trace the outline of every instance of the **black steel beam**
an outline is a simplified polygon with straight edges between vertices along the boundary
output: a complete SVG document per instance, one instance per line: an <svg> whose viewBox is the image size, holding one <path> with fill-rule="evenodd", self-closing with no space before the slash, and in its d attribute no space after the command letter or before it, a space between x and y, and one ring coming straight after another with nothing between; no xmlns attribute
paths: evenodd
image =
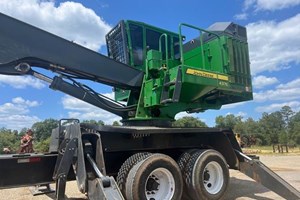
<svg viewBox="0 0 300 200"><path fill-rule="evenodd" d="M51 89L60 91L64 93L86 102L100 108L117 115L123 118L128 118L128 111L130 110L122 110L125 108L121 106L110 101L95 95L96 94L88 93L81 88L65 81L62 78L58 77L54 77L54 78L50 86Z"/></svg>
<svg viewBox="0 0 300 200"><path fill-rule="evenodd" d="M109 85L127 89L135 89L139 90L141 86L144 73L141 71L107 57L96 52L83 47L71 41L66 40L55 35L0 13L0 22L1 26L0 31L0 74L15 75L19 75L24 74L15 67L21 63L26 63L29 65L43 68L89 79Z"/></svg>

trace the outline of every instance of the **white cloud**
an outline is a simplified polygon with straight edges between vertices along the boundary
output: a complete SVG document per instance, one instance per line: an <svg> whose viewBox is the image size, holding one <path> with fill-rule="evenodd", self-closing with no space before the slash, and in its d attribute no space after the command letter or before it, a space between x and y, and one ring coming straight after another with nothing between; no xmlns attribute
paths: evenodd
<svg viewBox="0 0 300 200"><path fill-rule="evenodd" d="M18 114L25 114L29 112L29 107L35 107L39 105L41 105L36 101L25 100L21 97L17 97L12 99L12 102L8 102L1 105L0 106L0 114L11 114L13 115L17 113Z"/></svg>
<svg viewBox="0 0 300 200"><path fill-rule="evenodd" d="M11 16L43 29L67 39L75 42L93 50L99 50L101 46L105 44L105 34L112 28L91 9L85 7L79 3L69 1L63 2L56 6L54 0L0 0L0 12Z"/></svg>
<svg viewBox="0 0 300 200"><path fill-rule="evenodd" d="M26 106L31 107L35 107L39 105L38 101L35 101L25 100L21 97L15 97L17 98L13 98L12 101L14 103L17 105L25 106L28 107Z"/></svg>
<svg viewBox="0 0 300 200"><path fill-rule="evenodd" d="M258 102L264 102L269 100L274 101L274 100L281 101L289 101L293 100L300 99L300 78L298 78L294 80L285 84L281 84L277 86L274 90L270 90L262 91L253 94L254 96L254 100Z"/></svg>
<svg viewBox="0 0 300 200"><path fill-rule="evenodd" d="M286 89L299 88L300 90L300 78L298 78L294 80L285 84L281 84L277 86L279 87L276 88L281 89Z"/></svg>
<svg viewBox="0 0 300 200"><path fill-rule="evenodd" d="M19 115L15 114L11 115L6 115L0 114L0 126L3 127L8 128L6 129L16 130L20 131L23 128L29 128L35 123L41 121L37 116Z"/></svg>
<svg viewBox="0 0 300 200"><path fill-rule="evenodd" d="M255 4L257 0L245 0L244 3L244 8L243 9L244 11L248 9L252 6L254 5L252 4Z"/></svg>
<svg viewBox="0 0 300 200"><path fill-rule="evenodd" d="M236 116L238 116L243 117L243 118L247 116L247 113L241 111L237 113Z"/></svg>
<svg viewBox="0 0 300 200"><path fill-rule="evenodd" d="M23 106L16 106L15 104L11 103L5 103L1 105L0 106L0 113L3 114L17 113L21 114L25 114L29 112L28 108Z"/></svg>
<svg viewBox="0 0 300 200"><path fill-rule="evenodd" d="M280 110L283 106L287 106L291 107L292 110L296 112L300 111L300 102L298 101L293 101L289 102L281 103L276 103L264 106L260 106L255 109L258 112L265 112L269 113Z"/></svg>
<svg viewBox="0 0 300 200"><path fill-rule="evenodd" d="M272 11L277 10L279 10L296 6L300 4L300 0L245 0L244 5L244 10L246 10L252 7L253 9L254 7L255 11L266 10Z"/></svg>
<svg viewBox="0 0 300 200"><path fill-rule="evenodd" d="M118 121L118 123L121 119L121 117L119 117L113 114L98 108L100 110L97 110L89 112L84 113L76 112L68 112L68 116L71 118L73 118L83 120L102 120L105 124L109 125L113 124L114 121Z"/></svg>
<svg viewBox="0 0 300 200"><path fill-rule="evenodd" d="M187 116L192 117L197 117L196 114L197 113L189 113L185 112L181 112L175 115L175 119L178 120L179 119Z"/></svg>
<svg viewBox="0 0 300 200"><path fill-rule="evenodd" d="M25 127L31 127L33 123L40 121L40 119L36 116L32 116L28 115L30 111L29 108L31 107L35 107L39 105L41 105L36 101L34 101L26 100L21 97L15 97L17 98L13 98L11 102L3 103L5 104L0 105L0 127L3 127L14 130L19 130Z"/></svg>
<svg viewBox="0 0 300 200"><path fill-rule="evenodd" d="M176 114L174 118L176 119L174 120L182 119L180 118L187 117L192 117L196 118L205 123L208 121L204 118L199 118L197 113L189 113L185 112L181 112L177 114Z"/></svg>
<svg viewBox="0 0 300 200"><path fill-rule="evenodd" d="M239 13L241 14L236 14L234 17L234 19L239 20L246 20L248 18L248 14L246 13Z"/></svg>
<svg viewBox="0 0 300 200"><path fill-rule="evenodd" d="M225 105L220 108L222 109L231 109L245 104L246 103L248 102L237 102L239 103L234 103Z"/></svg>
<svg viewBox="0 0 300 200"><path fill-rule="evenodd" d="M250 55L251 66L251 70L253 74L257 74L266 71L277 71L285 69L290 67L290 65L294 63L299 64L300 62L300 22L300 14L296 15L283 21L278 22L272 21L262 21L248 24L247 29L248 39Z"/></svg>
<svg viewBox="0 0 300 200"><path fill-rule="evenodd" d="M279 82L277 78L275 77L268 77L260 75L261 76L257 76L253 78L252 84L255 88L259 88L260 89L265 87L266 86L272 85Z"/></svg>
<svg viewBox="0 0 300 200"><path fill-rule="evenodd" d="M102 109L96 107L92 105L78 99L77 99L67 95L62 98L62 102L64 109L69 110L70 110L68 113L68 117L73 118L77 118L81 120L90 120L92 119L97 120L101 120L106 124L111 124L115 121L117 121L121 120L121 117L115 115ZM115 93L106 93L108 94L103 94L108 97L113 98L114 94Z"/></svg>
<svg viewBox="0 0 300 200"><path fill-rule="evenodd" d="M6 84L9 85L14 88L19 89L23 89L28 87L32 87L37 89L41 89L45 87L46 86L41 80L28 76L16 76L0 75L0 85Z"/></svg>

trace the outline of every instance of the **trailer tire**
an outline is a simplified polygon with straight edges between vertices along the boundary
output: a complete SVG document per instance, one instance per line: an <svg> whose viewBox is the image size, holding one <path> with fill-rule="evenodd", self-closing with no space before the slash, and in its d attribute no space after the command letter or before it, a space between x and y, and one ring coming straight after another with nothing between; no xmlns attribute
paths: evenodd
<svg viewBox="0 0 300 200"><path fill-rule="evenodd" d="M191 157L195 152L199 151L199 149L190 149L186 151L181 154L178 159L177 162L182 173L183 174L187 164ZM183 189L182 200L187 200L191 199L189 194L188 193L187 188L185 183L184 182Z"/></svg>
<svg viewBox="0 0 300 200"><path fill-rule="evenodd" d="M126 199L130 200L181 200L183 186L183 182L181 173L179 167L175 161L170 157L166 155L157 153L150 156L141 161L134 166L130 171L127 178L126 185Z"/></svg>
<svg viewBox="0 0 300 200"><path fill-rule="evenodd" d="M131 156L124 162L119 170L118 174L117 175L116 181L118 185L120 190L125 197L126 185L126 180L128 176L129 172L132 168L134 166L139 162L143 160L151 155L151 153L147 152L140 152L142 153L137 153Z"/></svg>
<svg viewBox="0 0 300 200"><path fill-rule="evenodd" d="M188 162L191 157L195 152L199 151L199 149L191 149L186 151L180 155L177 162L181 171L183 172Z"/></svg>
<svg viewBox="0 0 300 200"><path fill-rule="evenodd" d="M214 150L210 149L200 150L194 153L191 157L187 164L183 174L184 179L188 193L191 199L196 200L214 200L221 199L225 193L227 189L229 182L229 172L226 161L222 155L218 152Z"/></svg>

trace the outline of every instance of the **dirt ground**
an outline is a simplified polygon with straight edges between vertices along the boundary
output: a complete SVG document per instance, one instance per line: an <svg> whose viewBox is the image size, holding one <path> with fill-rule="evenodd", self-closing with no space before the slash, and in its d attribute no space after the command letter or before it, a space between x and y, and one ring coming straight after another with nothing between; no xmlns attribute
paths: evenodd
<svg viewBox="0 0 300 200"><path fill-rule="evenodd" d="M238 171L230 170L230 184L228 190L224 199L227 200L269 200L279 200L284 199L262 186ZM283 178L287 181L299 191L300 191L300 155L265 155L260 157L262 162L273 170ZM0 190L0 199L25 200L46 200L55 199L53 194L34 196L33 197L28 187L21 188L5 189ZM67 199L72 200L82 200L87 198L77 190L77 186L75 181L67 183L66 193ZM53 184L51 188L55 188Z"/></svg>
<svg viewBox="0 0 300 200"><path fill-rule="evenodd" d="M250 178L238 171L231 170L230 172L231 176L229 188L227 193L225 197L226 200L236 199L237 200L253 200L251 199L260 200L280 200L284 199L273 192L269 190L263 186L257 183ZM277 155L269 155L267 156L260 156L260 159L263 163L274 171L299 191L300 191L300 155L283 155L285 156Z"/></svg>

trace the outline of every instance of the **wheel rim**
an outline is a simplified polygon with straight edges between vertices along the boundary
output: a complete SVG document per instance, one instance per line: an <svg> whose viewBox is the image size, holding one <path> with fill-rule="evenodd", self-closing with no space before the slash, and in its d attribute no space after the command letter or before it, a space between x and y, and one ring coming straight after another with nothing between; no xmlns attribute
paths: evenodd
<svg viewBox="0 0 300 200"><path fill-rule="evenodd" d="M149 175L146 182L145 191L146 196L147 200L169 200L173 197L175 189L175 181L173 176L170 171L164 168L157 168Z"/></svg>
<svg viewBox="0 0 300 200"><path fill-rule="evenodd" d="M217 194L221 189L224 183L224 179L223 172L222 168L218 162L212 161L207 164L203 172L203 181L206 191L211 194Z"/></svg>

